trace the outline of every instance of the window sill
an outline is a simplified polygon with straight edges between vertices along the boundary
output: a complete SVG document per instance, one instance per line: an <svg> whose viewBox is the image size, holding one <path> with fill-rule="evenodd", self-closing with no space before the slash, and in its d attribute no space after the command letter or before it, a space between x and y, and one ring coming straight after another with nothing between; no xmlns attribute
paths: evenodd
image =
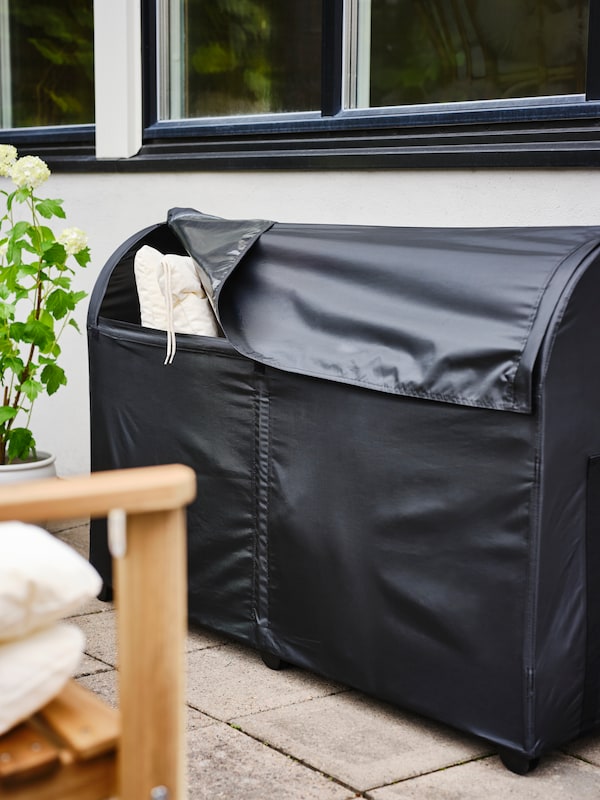
<svg viewBox="0 0 600 800"><path fill-rule="evenodd" d="M253 170L293 170L497 168L549 168L554 167L591 168L600 166L600 123L598 103L589 103L570 108L569 119L549 109L538 119L521 119L518 113L497 112L476 121L461 114L456 119L422 118L411 123L389 116L367 118L350 114L324 119L314 117L290 120L283 124L268 120L231 125L159 124L146 129L146 142L138 154L130 159L97 160L95 156L92 136L89 131L62 140L59 135L31 138L6 136L2 139L16 144L22 154L34 152L46 160L53 170L68 172L123 172Z"/></svg>

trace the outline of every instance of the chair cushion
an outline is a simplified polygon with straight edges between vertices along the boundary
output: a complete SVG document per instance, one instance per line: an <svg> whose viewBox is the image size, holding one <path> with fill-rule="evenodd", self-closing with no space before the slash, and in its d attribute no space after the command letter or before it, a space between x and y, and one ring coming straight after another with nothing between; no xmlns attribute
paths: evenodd
<svg viewBox="0 0 600 800"><path fill-rule="evenodd" d="M102 586L101 578L92 566L69 546L46 531L33 525L14 521L0 523L0 642L22 637L38 629L49 625L77 611L84 602L98 595Z"/></svg>
<svg viewBox="0 0 600 800"><path fill-rule="evenodd" d="M0 735L38 710L58 694L77 668L84 650L85 638L83 632L74 624L59 623L34 633L26 637L0 644Z"/></svg>

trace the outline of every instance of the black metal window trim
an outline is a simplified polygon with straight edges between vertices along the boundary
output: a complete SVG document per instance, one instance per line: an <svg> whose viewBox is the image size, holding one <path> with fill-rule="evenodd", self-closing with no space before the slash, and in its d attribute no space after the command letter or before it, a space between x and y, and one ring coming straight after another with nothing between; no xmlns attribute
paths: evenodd
<svg viewBox="0 0 600 800"><path fill-rule="evenodd" d="M68 171L146 171L163 170L328 169L577 167L584 168L600 166L600 0L590 0L586 95L525 100L471 102L397 108L343 109L342 96L343 0L323 0L322 109L316 112L193 120L162 121L158 120L157 85L157 0L142 0L144 136L141 152L130 159L96 160L93 148L93 125L82 128L38 129L2 132L2 140L20 145L23 152L34 151L46 157L52 167Z"/></svg>

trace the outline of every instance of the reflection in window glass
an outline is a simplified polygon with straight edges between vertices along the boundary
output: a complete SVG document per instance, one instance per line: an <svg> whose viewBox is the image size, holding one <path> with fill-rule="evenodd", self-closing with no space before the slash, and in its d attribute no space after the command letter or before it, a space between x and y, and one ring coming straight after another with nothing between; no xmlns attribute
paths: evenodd
<svg viewBox="0 0 600 800"><path fill-rule="evenodd" d="M161 117L184 118L314 110L320 108L321 0L174 0L170 0L168 31L163 30L163 54L168 36L168 73L163 79L163 96L161 100Z"/></svg>
<svg viewBox="0 0 600 800"><path fill-rule="evenodd" d="M93 56L93 0L45 0L39 3L28 0L0 0L0 67L0 126L5 127L21 127L91 123L94 119Z"/></svg>
<svg viewBox="0 0 600 800"><path fill-rule="evenodd" d="M370 0L370 78L367 82L368 99L361 95L359 105L386 106L425 103L575 94L585 92L585 68L588 0Z"/></svg>

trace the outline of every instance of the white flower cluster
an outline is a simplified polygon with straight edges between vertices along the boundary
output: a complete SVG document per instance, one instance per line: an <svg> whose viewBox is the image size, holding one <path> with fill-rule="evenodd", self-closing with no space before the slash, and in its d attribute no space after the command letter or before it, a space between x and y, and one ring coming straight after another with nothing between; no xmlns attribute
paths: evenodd
<svg viewBox="0 0 600 800"><path fill-rule="evenodd" d="M6 176L10 175L11 170L17 159L17 149L11 145L0 145L0 176Z"/></svg>
<svg viewBox="0 0 600 800"><path fill-rule="evenodd" d="M16 161L10 170L10 176L15 185L20 188L25 187L32 189L38 188L42 184L50 177L50 171L47 165L43 160L36 156L24 156Z"/></svg>
<svg viewBox="0 0 600 800"><path fill-rule="evenodd" d="M63 245L66 251L67 255L73 255L78 253L86 247L88 241L86 233L77 227L63 229L58 238L58 242Z"/></svg>

